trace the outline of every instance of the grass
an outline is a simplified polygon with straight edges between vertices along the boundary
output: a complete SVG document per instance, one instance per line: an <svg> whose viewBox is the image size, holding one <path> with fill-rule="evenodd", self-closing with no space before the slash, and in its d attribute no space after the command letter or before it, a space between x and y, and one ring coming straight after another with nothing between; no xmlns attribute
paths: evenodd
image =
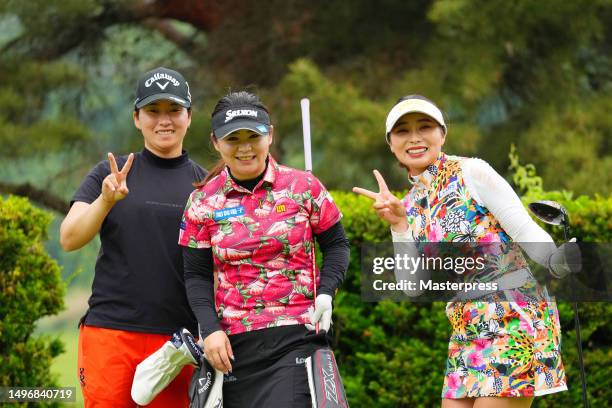
<svg viewBox="0 0 612 408"><path fill-rule="evenodd" d="M58 376L58 385L64 387L75 387L76 391L76 403L65 403L64 407L69 408L80 407L84 406L83 397L77 375L78 335L77 323L79 319L85 312L87 308L87 301L89 294L89 290L72 287L68 291L65 298L65 309L60 314L42 319L37 323L37 327L36 334L42 334L54 336L58 336L64 345L65 352L54 359L51 367L51 371Z"/></svg>
<svg viewBox="0 0 612 408"><path fill-rule="evenodd" d="M76 403L65 403L64 406L72 408L76 406L80 407L84 406L83 397L77 375L77 363L78 341L78 332L75 327L74 329L65 331L58 333L61 340L64 343L66 351L54 359L53 363L51 368L52 372L59 375L58 382L59 385L65 387L76 387Z"/></svg>

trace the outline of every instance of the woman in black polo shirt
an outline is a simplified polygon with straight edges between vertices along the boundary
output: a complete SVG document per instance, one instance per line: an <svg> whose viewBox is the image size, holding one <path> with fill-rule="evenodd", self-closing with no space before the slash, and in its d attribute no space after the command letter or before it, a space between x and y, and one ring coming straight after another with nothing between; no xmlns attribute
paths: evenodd
<svg viewBox="0 0 612 408"><path fill-rule="evenodd" d="M139 80L133 115L134 124L144 137L143 151L116 158L109 152L108 161L101 162L91 170L73 197L70 211L62 223L60 234L61 245L67 251L79 249L93 239L99 231L101 243L87 314L82 318L80 327L78 372L86 407L136 407L130 393L135 366L166 342L170 334L181 326L197 332L197 324L186 298L183 279L182 257L176 242L176 229L180 223L182 208L193 188L192 184L207 173L187 156L181 145L191 122L191 97L188 84L179 72L160 67L144 74ZM149 407L186 407L189 403L187 393L192 367L186 367L172 383L152 401Z"/></svg>

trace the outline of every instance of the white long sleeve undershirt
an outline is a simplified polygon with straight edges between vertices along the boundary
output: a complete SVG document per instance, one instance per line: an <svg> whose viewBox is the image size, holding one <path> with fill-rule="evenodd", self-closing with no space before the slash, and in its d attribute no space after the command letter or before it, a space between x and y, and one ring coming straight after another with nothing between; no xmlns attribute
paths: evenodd
<svg viewBox="0 0 612 408"><path fill-rule="evenodd" d="M531 259L541 265L547 266L550 255L558 249L549 234L538 225L530 216L519 198L506 180L500 175L487 163L481 159L471 158L463 161L462 168L465 183L469 193L476 201L480 205L487 208L499 222L506 233L511 237L513 241L518 243ZM537 245L531 245L527 243L540 243Z"/></svg>

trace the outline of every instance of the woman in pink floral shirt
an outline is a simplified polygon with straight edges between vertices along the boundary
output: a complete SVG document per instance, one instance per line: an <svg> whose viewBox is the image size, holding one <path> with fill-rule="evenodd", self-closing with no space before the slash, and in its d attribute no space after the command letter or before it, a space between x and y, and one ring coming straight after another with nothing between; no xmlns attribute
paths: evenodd
<svg viewBox="0 0 612 408"><path fill-rule="evenodd" d="M467 242L483 244L498 243L508 249L495 255L490 268L460 276L467 281L497 283L500 290L450 302L446 310L452 328L442 398L442 408L530 407L533 397L566 390L566 379L560 353L560 329L557 310L532 275L519 248L510 242L516 242L535 261L550 268L557 277L568 273L568 264L564 262L566 247L557 248L549 235L532 220L519 199L507 182L485 162L479 159L450 156L442 152L448 129L441 111L433 102L419 95L410 95L400 99L387 115L386 138L390 149L402 166L407 169L412 188L401 201L389 191L381 175L374 170L380 189L378 193L355 187L354 191L375 200L373 207L381 219L390 223L393 242L407 242L417 246L427 242Z"/></svg>
<svg viewBox="0 0 612 408"><path fill-rule="evenodd" d="M331 323L332 297L341 284L348 266L349 244L340 221L341 215L331 196L318 179L309 173L278 164L269 152L273 137L273 129L267 109L255 95L244 91L230 93L219 101L212 114L212 142L222 160L191 195L186 207L181 225L179 244L184 246L185 282L189 301L201 327L205 353L212 365L225 373L223 393L225 407L310 407L311 403L304 361L317 348L326 346L325 334ZM323 267L314 280L313 246L315 237L323 254ZM309 331L318 322L324 330L319 336ZM314 285L318 296L314 300Z"/></svg>

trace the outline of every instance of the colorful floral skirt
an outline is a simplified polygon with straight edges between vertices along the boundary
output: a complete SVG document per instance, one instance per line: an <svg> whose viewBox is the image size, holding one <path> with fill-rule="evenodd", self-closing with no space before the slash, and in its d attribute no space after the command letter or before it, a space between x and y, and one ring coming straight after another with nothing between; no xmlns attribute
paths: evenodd
<svg viewBox="0 0 612 408"><path fill-rule="evenodd" d="M447 305L446 312L453 330L449 344L449 352L442 394L442 398L456 399L482 397L532 397L567 390L565 373L561 359L560 350L561 334L556 303L541 301L534 301L522 295L516 290L511 290L510 300L504 295L494 295L485 301L474 301L452 302Z"/></svg>

